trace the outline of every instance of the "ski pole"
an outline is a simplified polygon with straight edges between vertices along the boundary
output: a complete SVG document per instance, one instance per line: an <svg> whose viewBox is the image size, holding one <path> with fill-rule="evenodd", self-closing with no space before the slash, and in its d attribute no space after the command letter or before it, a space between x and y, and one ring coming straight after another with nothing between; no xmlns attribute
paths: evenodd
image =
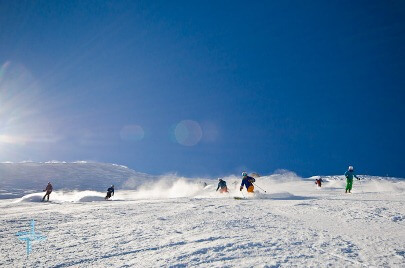
<svg viewBox="0 0 405 268"><path fill-rule="evenodd" d="M268 192L256 184L254 182L253 185L254 185L265 192L266 193Z"/></svg>
<svg viewBox="0 0 405 268"><path fill-rule="evenodd" d="M361 181L363 178L360 178L359 180L361 191L362 189L362 193L364 193Z"/></svg>
<svg viewBox="0 0 405 268"><path fill-rule="evenodd" d="M243 197L244 199L245 197L243 193L243 191L240 191Z"/></svg>

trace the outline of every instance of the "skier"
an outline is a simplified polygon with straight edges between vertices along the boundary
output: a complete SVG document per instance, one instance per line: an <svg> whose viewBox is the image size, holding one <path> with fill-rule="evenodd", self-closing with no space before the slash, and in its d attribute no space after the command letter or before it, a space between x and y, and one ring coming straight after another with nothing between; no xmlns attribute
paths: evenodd
<svg viewBox="0 0 405 268"><path fill-rule="evenodd" d="M111 185L111 187L107 189L107 193L105 199L105 200L109 200L107 199L111 198L111 196L114 196L114 185Z"/></svg>
<svg viewBox="0 0 405 268"><path fill-rule="evenodd" d="M347 180L346 190L345 193L351 193L351 191L353 183L353 177L358 178L356 179L360 180L354 172L353 166L349 166L348 169L349 170L345 172L345 176Z"/></svg>
<svg viewBox="0 0 405 268"><path fill-rule="evenodd" d="M221 193L228 193L228 189L226 183L223 179L219 178L218 180L219 180L218 186L216 190L217 191L219 190L217 189L221 189L218 191Z"/></svg>
<svg viewBox="0 0 405 268"><path fill-rule="evenodd" d="M255 182L255 179L249 176L248 176L246 172L242 172L242 182L240 187L240 191L242 191L243 187L245 186L247 190L248 193L253 193L254 191L254 187L253 183Z"/></svg>
<svg viewBox="0 0 405 268"><path fill-rule="evenodd" d="M315 184L317 184L318 188L319 186L320 188L323 181L321 178L317 178L319 179L316 179Z"/></svg>
<svg viewBox="0 0 405 268"><path fill-rule="evenodd" d="M47 197L47 201L49 201L49 197L53 189L53 187L49 181L46 187L43 191L46 192L42 200L43 202L45 199L45 197Z"/></svg>

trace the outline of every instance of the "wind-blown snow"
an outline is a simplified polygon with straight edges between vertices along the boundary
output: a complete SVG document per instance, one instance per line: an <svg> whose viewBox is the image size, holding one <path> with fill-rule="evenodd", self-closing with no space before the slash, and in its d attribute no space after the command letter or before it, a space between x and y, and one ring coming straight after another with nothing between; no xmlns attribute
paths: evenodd
<svg viewBox="0 0 405 268"><path fill-rule="evenodd" d="M52 202L56 202L60 203L65 202L83 202L102 201L104 200L105 194L100 192L92 191L82 191L62 192L56 191L52 193L52 199L51 197ZM23 202L42 202L43 193L32 193L34 194L29 194L15 201L16 203Z"/></svg>
<svg viewBox="0 0 405 268"><path fill-rule="evenodd" d="M366 176L364 180L354 182L353 194L344 194L344 176L325 176L323 188L316 188L314 178L301 178L290 172L257 178L256 195L239 192L240 178L233 176L226 177L230 194L220 194L215 191L218 181L203 178L190 179L169 175L143 180L141 184L132 178L137 187L123 189L118 187L111 201L104 201L105 191L85 190L59 190L55 184L56 191L51 194L51 202L40 202L44 193L39 191L17 198L0 200L0 253L0 267L186 267L190 266L211 267L405 267L405 181ZM33 243L33 252L29 258L25 258L25 245L16 239L15 234L19 231L27 230L31 219L35 219L37 230L49 237L45 242ZM247 197L236 201L232 196Z"/></svg>
<svg viewBox="0 0 405 268"><path fill-rule="evenodd" d="M0 163L0 189L6 190L7 194L0 194L0 199L5 198L10 198L10 194L20 197L27 193L42 191L50 180L56 190L77 190L81 191L85 190L102 191L102 192L112 184L119 188L134 189L147 181L155 180L158 177L134 171L125 166L115 164L101 163L94 163L83 161L78 161L70 163L59 161L51 161L44 163L25 162L23 163Z"/></svg>

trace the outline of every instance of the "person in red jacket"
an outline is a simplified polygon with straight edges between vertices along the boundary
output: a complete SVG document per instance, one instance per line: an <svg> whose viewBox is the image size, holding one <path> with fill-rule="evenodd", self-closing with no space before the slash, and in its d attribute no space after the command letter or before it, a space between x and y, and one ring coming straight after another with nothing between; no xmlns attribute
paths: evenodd
<svg viewBox="0 0 405 268"><path fill-rule="evenodd" d="M49 197L53 189L53 187L49 181L48 184L49 185L47 185L45 190L42 190L45 192L46 190L46 192L42 200L43 202L45 199L45 197L47 197L47 201L49 201Z"/></svg>
<svg viewBox="0 0 405 268"><path fill-rule="evenodd" d="M316 178L315 185L316 183L318 187L321 187L323 181L322 178L318 178L317 180Z"/></svg>

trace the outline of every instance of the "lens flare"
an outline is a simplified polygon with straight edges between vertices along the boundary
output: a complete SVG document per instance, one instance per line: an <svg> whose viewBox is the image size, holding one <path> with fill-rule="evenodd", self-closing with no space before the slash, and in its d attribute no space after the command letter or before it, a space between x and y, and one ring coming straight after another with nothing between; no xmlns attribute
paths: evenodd
<svg viewBox="0 0 405 268"><path fill-rule="evenodd" d="M123 127L120 132L120 136L123 141L139 141L143 139L145 135L145 133L142 127L138 125L127 125Z"/></svg>
<svg viewBox="0 0 405 268"><path fill-rule="evenodd" d="M184 120L179 122L176 126L174 130L174 135L177 142L182 145L187 146L193 146L197 144L198 144L202 137L202 130L199 124L196 122L192 120Z"/></svg>
<svg viewBox="0 0 405 268"><path fill-rule="evenodd" d="M51 147L51 143L54 143L60 139L54 132L47 113L43 112L44 107L49 107L43 97L43 93L40 87L40 83L24 65L6 60L0 67L0 159L17 159L18 155L22 155L26 157L27 151L35 145L39 146L41 151L44 151Z"/></svg>

